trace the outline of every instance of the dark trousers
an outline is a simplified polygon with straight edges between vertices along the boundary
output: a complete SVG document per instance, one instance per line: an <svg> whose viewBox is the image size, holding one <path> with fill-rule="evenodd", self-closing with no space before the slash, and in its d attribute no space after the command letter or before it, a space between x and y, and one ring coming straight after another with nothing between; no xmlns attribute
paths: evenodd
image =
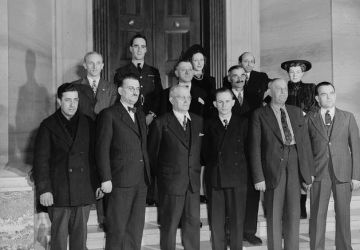
<svg viewBox="0 0 360 250"><path fill-rule="evenodd" d="M141 250L141 243L144 225L146 200L147 188L144 182L133 187L119 188L115 187L109 195L107 200L106 221L106 226L107 230L106 235L106 243L105 250Z"/></svg>
<svg viewBox="0 0 360 250"><path fill-rule="evenodd" d="M284 240L284 250L294 250L299 249L299 235L300 213L300 186L297 151L295 146L286 146L284 150L284 157L280 164L279 168L281 168L281 175L279 183L274 189L266 190L264 195L267 214L267 228L268 250L282 250L282 233Z"/></svg>
<svg viewBox="0 0 360 250"><path fill-rule="evenodd" d="M257 230L258 209L259 208L260 192L256 190L255 190L251 175L249 175L248 180L247 194L246 203L246 212L244 226L244 234L251 235L255 235Z"/></svg>
<svg viewBox="0 0 360 250"><path fill-rule="evenodd" d="M159 193L160 197L159 203L160 207L160 246L162 250L176 250L176 232L180 221L181 223L182 242L185 250L200 250L200 196L199 192L192 192L188 189L185 195L172 195Z"/></svg>
<svg viewBox="0 0 360 250"><path fill-rule="evenodd" d="M351 240L350 217L351 186L349 182L342 183L335 180L335 179L330 170L330 172L319 181L314 181L310 194L311 208L311 215L309 227L310 231L310 250L321 250L325 249L325 237L327 213L331 191L332 191L335 205L335 215L336 225L335 244L337 250L351 250Z"/></svg>
<svg viewBox="0 0 360 250"><path fill-rule="evenodd" d="M85 206L69 207L48 207L48 211L51 224L51 250L67 250L67 239L69 236L69 250L86 250L87 232L87 222L89 217L90 209L90 204Z"/></svg>
<svg viewBox="0 0 360 250"><path fill-rule="evenodd" d="M226 234L226 218L228 217L228 227L230 231L230 250L237 250L242 249L244 218L245 218L246 198L246 186L241 188L241 187L223 188L216 188L212 187L208 192L209 204L209 215L211 222L211 232L212 250L222 250L227 249Z"/></svg>

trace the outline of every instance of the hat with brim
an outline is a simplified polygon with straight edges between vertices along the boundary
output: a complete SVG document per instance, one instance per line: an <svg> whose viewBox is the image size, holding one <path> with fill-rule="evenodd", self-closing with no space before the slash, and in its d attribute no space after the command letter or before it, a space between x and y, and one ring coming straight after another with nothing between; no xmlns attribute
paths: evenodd
<svg viewBox="0 0 360 250"><path fill-rule="evenodd" d="M286 61L281 64L281 68L289 72L289 68L294 66L298 66L302 64L306 67L305 68L304 72L308 71L310 70L312 66L310 62L305 60L288 60L290 61Z"/></svg>
<svg viewBox="0 0 360 250"><path fill-rule="evenodd" d="M193 55L197 53L200 53L204 55L205 57L205 52L203 47L202 46L198 44L196 44L192 45L183 55L183 58L189 60L191 60Z"/></svg>

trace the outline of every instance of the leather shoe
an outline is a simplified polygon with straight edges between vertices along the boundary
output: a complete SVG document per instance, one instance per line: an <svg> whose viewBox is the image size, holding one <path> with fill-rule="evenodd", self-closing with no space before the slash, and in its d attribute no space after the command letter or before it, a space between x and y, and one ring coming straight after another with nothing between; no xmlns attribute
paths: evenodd
<svg viewBox="0 0 360 250"><path fill-rule="evenodd" d="M262 245L262 240L258 237L254 235L250 234L245 234L243 238L245 238L243 239L253 245Z"/></svg>

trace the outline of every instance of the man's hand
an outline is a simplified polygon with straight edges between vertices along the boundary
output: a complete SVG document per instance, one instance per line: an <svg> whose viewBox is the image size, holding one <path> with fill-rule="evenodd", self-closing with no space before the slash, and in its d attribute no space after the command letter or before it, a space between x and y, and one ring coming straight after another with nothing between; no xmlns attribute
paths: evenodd
<svg viewBox="0 0 360 250"><path fill-rule="evenodd" d="M47 207L53 205L53 196L51 192L47 192L40 195L40 204Z"/></svg>
<svg viewBox="0 0 360 250"><path fill-rule="evenodd" d="M106 193L110 193L112 190L112 182L110 181L104 181L106 182L102 182L101 187L102 192Z"/></svg>
<svg viewBox="0 0 360 250"><path fill-rule="evenodd" d="M351 188L352 190L356 190L360 188L360 181L358 180L352 179Z"/></svg>
<svg viewBox="0 0 360 250"><path fill-rule="evenodd" d="M265 181L261 181L263 182L255 183L255 189L259 191L265 192L266 188L266 186Z"/></svg>
<svg viewBox="0 0 360 250"><path fill-rule="evenodd" d="M153 114L149 114L147 115L146 116L146 125L150 125L154 118L154 115Z"/></svg>
<svg viewBox="0 0 360 250"><path fill-rule="evenodd" d="M95 193L96 198L97 200L103 198L104 196L104 194L100 188L97 188L96 192Z"/></svg>

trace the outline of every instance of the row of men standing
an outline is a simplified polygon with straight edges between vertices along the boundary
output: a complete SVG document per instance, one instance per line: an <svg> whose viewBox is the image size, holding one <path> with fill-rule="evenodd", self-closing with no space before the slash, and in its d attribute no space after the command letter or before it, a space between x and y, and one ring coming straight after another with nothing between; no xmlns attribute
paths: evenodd
<svg viewBox="0 0 360 250"><path fill-rule="evenodd" d="M161 243L162 249L174 249L176 229L180 220L182 221L183 243L186 249L198 249L199 233L198 205L200 180L200 141L203 134L201 120L197 116L187 112L186 107L192 111L190 105L202 107L207 100L205 95L189 98L188 89L192 92L196 88L191 86L192 72L192 64L186 61L181 61L177 64L175 72L179 79L179 88L174 88L166 93L164 98L154 93L160 93L162 89L158 71L142 62L146 51L146 38L136 36L131 43L130 50L133 56L133 62L119 70L115 77L119 88L98 78L94 79L91 75L98 77L103 66L102 57L96 53L90 53L85 57L84 66L88 72L88 79L82 79L75 85L81 111L94 119L101 110L115 103L117 91L121 97L121 101L103 112L97 119L96 153L89 156L97 155L97 168L99 172L101 185L93 179L93 184L98 198L109 192L107 213L108 219L107 248L139 249L144 219L144 207L147 187L152 181L149 164L151 162L158 179L159 186L162 191L159 198L160 205ZM214 229L224 233L224 216L219 215L227 209L218 211L210 204L216 204L223 199L228 201L232 191L239 197L243 197L242 204L236 204L236 200L230 199L233 203L230 207L239 208L243 217L244 204L249 205L252 195L246 201L246 190L255 189L253 184L244 186L244 174L247 168L244 160L245 152L246 119L234 118L231 114L226 125L217 115L210 124L218 124L206 126L204 140L216 140L206 145L217 145L204 151L225 153L221 157L216 153L206 153L205 156L214 156L214 159L204 157L205 164L210 169L218 169L219 159L229 161L224 169L230 171L225 175L231 179L222 180L216 171L207 171L208 187L210 201L209 218L211 222L213 249L222 249L221 244L226 245L225 234L217 238ZM240 72L238 77L234 74L234 85L247 83L246 95L253 92L254 98L235 99L232 91L217 92L215 105L220 115L221 109L218 98L229 97L234 102L233 114L236 104L240 104L240 109L244 109L247 101L249 106L245 112L261 106L267 87L266 81L254 81L256 75L267 78L266 74L250 70L250 78L246 76L246 66L231 69ZM78 134L74 128L78 122L70 117L68 124L60 114L64 115L65 101L63 94L71 91L58 91L58 99L61 109L55 116L63 129L55 137L68 137L67 152L84 159L88 156L84 148L76 149ZM39 166L46 167L39 159L44 159L44 148L50 149L49 134L52 130L45 120L40 128L37 145L35 170ZM237 220L230 219L230 244L233 249L239 249L242 244L242 229L235 225L242 219ZM61 191L57 184L52 183L49 174L54 174L54 167L48 167L41 179L38 171L34 171L37 183L43 183L45 177L49 190L56 193L56 200ZM147 139L146 124L150 124L155 117L161 113L160 109L166 107L170 112L153 122L150 136L150 162L146 151ZM65 178L73 175L78 171L82 174L86 168L65 164L66 171L60 183L68 183L72 180ZM41 204L51 205L44 197L45 191L38 188ZM56 203L54 207L75 205L65 202L76 198L66 196L63 203ZM288 152L289 159L294 160L294 147L283 146ZM132 109L139 99L146 113ZM226 131L225 136L235 134L226 140L217 132L210 136L215 130ZM54 232L61 232L67 236L68 230L54 227ZM296 141L297 149L301 144L301 139L297 142L294 130L292 139ZM254 61L252 54L244 54L244 58ZM177 112L184 108L186 119ZM229 193L227 187L242 187L233 190ZM54 225L56 215L49 213ZM255 218L254 236L256 229L257 207ZM279 233L278 228L267 234ZM72 249L84 249L75 244ZM123 72L137 73L134 77ZM66 132L74 135L71 141ZM76 193L80 190L69 184ZM226 211L228 217L232 218L231 211ZM186 169L180 163L185 160ZM161 99L166 101L160 107ZM264 180L268 185L273 181ZM228 78L232 84L231 73ZM143 76L148 82L140 80ZM235 149L231 147L233 139ZM218 146L225 148L219 151ZM65 195L73 193L69 190ZM76 111L73 106L70 111ZM62 214L57 218L64 218ZM254 135L258 136L258 130ZM266 129L267 133L272 130ZM255 206L259 204L258 199Z"/></svg>

